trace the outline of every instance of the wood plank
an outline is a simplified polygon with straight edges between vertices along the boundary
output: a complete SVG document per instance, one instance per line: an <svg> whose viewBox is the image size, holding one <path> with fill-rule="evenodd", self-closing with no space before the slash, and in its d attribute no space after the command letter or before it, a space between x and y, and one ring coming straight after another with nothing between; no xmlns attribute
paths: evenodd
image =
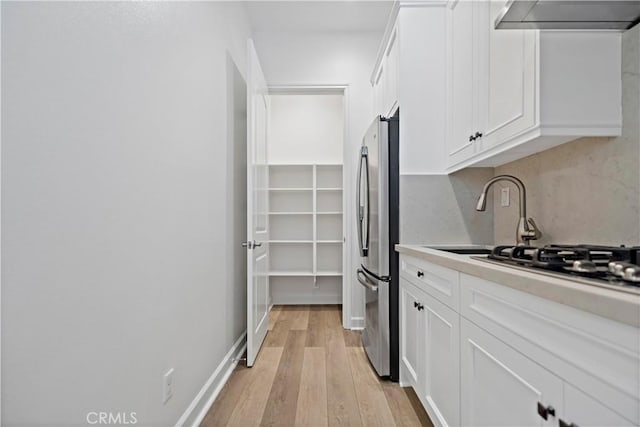
<svg viewBox="0 0 640 427"><path fill-rule="evenodd" d="M363 348L357 347L349 347L347 351L349 358L349 362L351 366L354 383L358 384L356 391L358 403L363 424L367 426L373 425L386 426L396 426L395 421L388 403L377 376L372 367L370 366Z"/></svg>
<svg viewBox="0 0 640 427"><path fill-rule="evenodd" d="M295 423L296 426L328 426L327 401L327 395L325 349L321 347L310 347L304 349L304 360L302 370L300 385L300 391L298 396Z"/></svg>
<svg viewBox="0 0 640 427"><path fill-rule="evenodd" d="M338 310L338 306L330 306L325 310L326 320L326 326L331 329L338 329L342 330L342 319L340 315L340 311Z"/></svg>
<svg viewBox="0 0 640 427"><path fill-rule="evenodd" d="M292 311L292 315L291 326L290 325L291 330L307 330L309 318L309 306L294 306L298 309Z"/></svg>
<svg viewBox="0 0 640 427"><path fill-rule="evenodd" d="M199 427L215 427L228 425L231 416L238 402L243 399L245 390L251 381L251 377L252 369L245 366L247 365L238 365L231 375L228 381L222 389L205 417Z"/></svg>
<svg viewBox="0 0 640 427"><path fill-rule="evenodd" d="M327 401L329 426L362 426L362 420L360 414L356 393L356 385L353 378L344 340L342 330L334 327L326 329L326 353L327 379ZM323 313L331 313L326 311Z"/></svg>
<svg viewBox="0 0 640 427"><path fill-rule="evenodd" d="M263 415L278 366L284 349L275 347L269 348L263 347L260 352L253 367L250 370L251 379L249 383L245 388L241 398L237 403L229 419L228 425L259 425Z"/></svg>
<svg viewBox="0 0 640 427"><path fill-rule="evenodd" d="M238 365L202 423L203 427L228 425L241 426L254 426L264 421L264 425L329 425L360 426L364 424L422 426L433 427L418 398L411 388L402 389L395 383L381 382L370 366L361 345L350 347L346 345L355 344L356 332L342 330L339 305L305 307L274 306L272 310L280 312L267 338L275 347L264 346L252 369ZM291 323L302 311L309 312L307 331L291 330ZM378 415L379 407L383 408L383 415ZM367 406L362 411L365 417L361 416L361 405Z"/></svg>
<svg viewBox="0 0 640 427"><path fill-rule="evenodd" d="M422 426L430 427L434 427L433 423L427 413L414 390L410 386L403 389L414 411L418 417Z"/></svg>
<svg viewBox="0 0 640 427"><path fill-rule="evenodd" d="M269 331L273 330L281 312L281 310L282 306L278 306L274 305L271 309L269 315L269 325L268 329Z"/></svg>
<svg viewBox="0 0 640 427"><path fill-rule="evenodd" d="M380 382L388 404L390 408L396 424L400 427L428 426L432 427L428 417L421 405L420 408L424 413L422 418L416 413L415 409L403 388L399 387L397 383L393 383L382 379Z"/></svg>
<svg viewBox="0 0 640 427"><path fill-rule="evenodd" d="M325 313L322 309L322 307L316 306L312 306L309 312L307 331L306 347L324 347L326 339L325 330L326 330L325 323Z"/></svg>
<svg viewBox="0 0 640 427"><path fill-rule="evenodd" d="M303 361L304 361L304 347L306 339L306 331L289 331L286 343L283 352L268 399L266 408L262 417L261 426L290 426L295 423L297 405Z"/></svg>
<svg viewBox="0 0 640 427"><path fill-rule="evenodd" d="M349 330L345 329L344 331L343 329L343 335L346 347L358 347L362 346L361 341L361 335L360 331L353 330Z"/></svg>
<svg viewBox="0 0 640 427"><path fill-rule="evenodd" d="M268 347L284 347L291 327L292 317L293 315L291 311L287 309L287 306L279 306L281 307L278 314L278 318L274 325L272 330L268 331L263 346Z"/></svg>

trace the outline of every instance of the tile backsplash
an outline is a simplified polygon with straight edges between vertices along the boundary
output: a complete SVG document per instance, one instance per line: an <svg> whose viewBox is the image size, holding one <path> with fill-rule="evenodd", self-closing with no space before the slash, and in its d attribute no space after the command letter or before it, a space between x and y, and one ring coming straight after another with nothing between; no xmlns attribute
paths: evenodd
<svg viewBox="0 0 640 427"><path fill-rule="evenodd" d="M495 174L511 174L520 178L526 185L528 216L533 217L544 236L533 244L560 243L631 244L640 245L640 25L624 33L622 50L623 64L622 86L623 92L623 134L616 138L583 138L525 158L495 168ZM509 244L515 242L515 231L518 218L518 192L512 185L510 192L511 202L509 207L500 207L499 192L507 183L496 183L494 193L494 235L496 244Z"/></svg>
<svg viewBox="0 0 640 427"><path fill-rule="evenodd" d="M493 240L493 227L492 200L488 199L488 206L485 212L475 212L476 202L485 182L493 176L493 168L473 168L460 171L450 175L400 175L400 242L406 244L491 244Z"/></svg>

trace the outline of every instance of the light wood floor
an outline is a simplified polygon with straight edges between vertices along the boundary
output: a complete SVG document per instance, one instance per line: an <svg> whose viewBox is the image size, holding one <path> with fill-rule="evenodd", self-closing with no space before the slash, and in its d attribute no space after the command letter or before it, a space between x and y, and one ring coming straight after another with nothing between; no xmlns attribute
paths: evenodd
<svg viewBox="0 0 640 427"><path fill-rule="evenodd" d="M269 331L253 368L238 365L203 421L200 427L225 426L295 426L433 426L412 389L402 389L398 384L379 379L370 365L361 345L359 333L342 329L340 306L274 306L271 312Z"/></svg>

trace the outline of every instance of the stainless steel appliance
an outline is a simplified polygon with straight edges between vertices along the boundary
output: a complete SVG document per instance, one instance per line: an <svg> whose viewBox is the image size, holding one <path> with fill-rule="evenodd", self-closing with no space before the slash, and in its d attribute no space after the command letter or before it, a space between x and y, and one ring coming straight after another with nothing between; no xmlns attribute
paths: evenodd
<svg viewBox="0 0 640 427"><path fill-rule="evenodd" d="M357 186L357 223L359 250L362 262L356 272L358 281L365 289L365 327L362 333L362 342L371 363L380 376L389 376L393 380L397 380L399 375L398 302L398 258L394 248L398 240L398 158L399 118L397 113L393 118L387 119L379 117L375 119L365 135L360 150Z"/></svg>
<svg viewBox="0 0 640 427"><path fill-rule="evenodd" d="M582 283L610 287L635 293L640 293L640 247L588 245L547 245L542 247L526 246L496 246L487 257L473 257L473 258L511 266L535 272L569 279Z"/></svg>
<svg viewBox="0 0 640 427"><path fill-rule="evenodd" d="M640 18L640 2L632 0L509 0L495 21L495 29L599 29L608 30L615 29L624 30L635 26Z"/></svg>

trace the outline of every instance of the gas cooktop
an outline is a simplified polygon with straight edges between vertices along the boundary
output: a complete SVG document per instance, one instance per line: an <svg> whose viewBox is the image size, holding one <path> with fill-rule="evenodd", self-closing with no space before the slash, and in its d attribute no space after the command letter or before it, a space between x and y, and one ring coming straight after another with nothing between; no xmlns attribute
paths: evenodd
<svg viewBox="0 0 640 427"><path fill-rule="evenodd" d="M529 271L545 273L552 276L565 278L580 282L591 284L603 284L640 290L640 246L629 247L621 246L603 246L579 244L581 245L549 245L540 247L528 246L496 246L488 256L472 258L518 267Z"/></svg>

